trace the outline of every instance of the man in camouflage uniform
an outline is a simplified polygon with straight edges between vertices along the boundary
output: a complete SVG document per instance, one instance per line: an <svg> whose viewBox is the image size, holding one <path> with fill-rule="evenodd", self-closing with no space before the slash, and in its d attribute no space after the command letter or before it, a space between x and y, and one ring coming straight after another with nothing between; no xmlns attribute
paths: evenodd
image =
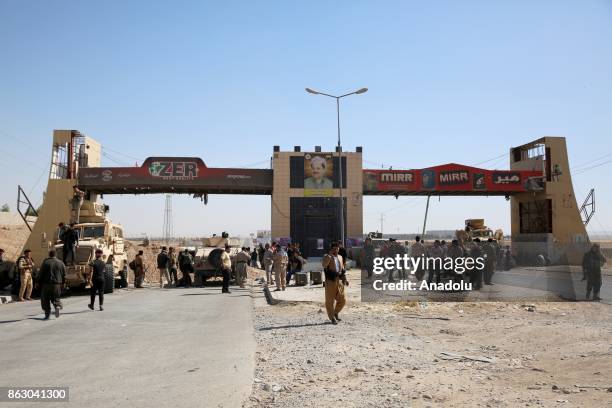
<svg viewBox="0 0 612 408"><path fill-rule="evenodd" d="M420 236L415 236L415 243L411 247L411 257L416 258L425 255L426 252L425 247L421 240ZM415 272L415 276L417 280L421 281L424 277L425 271L422 265L419 265L419 268Z"/></svg>
<svg viewBox="0 0 612 408"><path fill-rule="evenodd" d="M372 239L368 237L365 241L361 255L361 259L362 267L366 272L367 278L371 278L373 273L373 264L375 256L375 249L372 243Z"/></svg>
<svg viewBox="0 0 612 408"><path fill-rule="evenodd" d="M246 248L243 247L241 251L237 254L235 259L236 271L236 283L240 286L238 287L244 288L247 275L247 267L250 260L250 256Z"/></svg>
<svg viewBox="0 0 612 408"><path fill-rule="evenodd" d="M485 265L484 272L484 285L494 285L491 281L493 275L495 271L497 263L497 250L493 239L489 238L487 242L482 246L484 254L486 255Z"/></svg>
<svg viewBox="0 0 612 408"><path fill-rule="evenodd" d="M285 290L286 286L286 271L288 263L288 256L284 249L278 244L273 256L273 267L275 278L276 283L276 287L275 291Z"/></svg>
<svg viewBox="0 0 612 408"><path fill-rule="evenodd" d="M272 277L273 259L275 248L276 243L274 242L270 245L266 243L265 248L263 259L263 265L266 272L266 282L269 286L272 282Z"/></svg>
<svg viewBox="0 0 612 408"><path fill-rule="evenodd" d="M599 244L593 244L590 250L584 254L582 265L584 275L583 280L587 279L586 299L589 300L592 290L593 294L593 300L596 301L602 300L599 295L602 284L601 267L606 263L606 259L601 252Z"/></svg>
<svg viewBox="0 0 612 408"><path fill-rule="evenodd" d="M30 255L31 251L28 249L26 249L21 257L18 258L17 267L20 275L20 280L19 301L31 300L31 295L33 287L32 273L34 267L34 263Z"/></svg>

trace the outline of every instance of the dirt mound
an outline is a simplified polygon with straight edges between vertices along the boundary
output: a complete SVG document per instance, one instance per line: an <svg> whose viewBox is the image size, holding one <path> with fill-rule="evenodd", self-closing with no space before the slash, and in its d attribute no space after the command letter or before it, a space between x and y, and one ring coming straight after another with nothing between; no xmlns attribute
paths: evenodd
<svg viewBox="0 0 612 408"><path fill-rule="evenodd" d="M6 224L0 225L0 248L4 249L5 252L4 259L8 261L16 261L26 242L30 234L30 232L26 225L22 223L23 224Z"/></svg>

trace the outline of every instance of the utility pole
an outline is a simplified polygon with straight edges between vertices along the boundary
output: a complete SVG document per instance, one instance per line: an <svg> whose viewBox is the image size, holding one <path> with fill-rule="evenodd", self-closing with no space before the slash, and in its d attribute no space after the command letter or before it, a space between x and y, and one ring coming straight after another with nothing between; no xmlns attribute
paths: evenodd
<svg viewBox="0 0 612 408"><path fill-rule="evenodd" d="M422 241L425 237L426 227L428 212L430 199L431 195L428 195L427 197L427 201L425 215L424 219L423 228L421 236Z"/></svg>
<svg viewBox="0 0 612 408"><path fill-rule="evenodd" d="M171 239L173 235L173 228L172 205L172 194L166 194L165 197L164 221L163 230L163 240L166 245L169 245Z"/></svg>
<svg viewBox="0 0 612 408"><path fill-rule="evenodd" d="M342 163L343 163L340 127L340 99L352 95L357 95L362 94L368 91L368 88L362 88L356 91L338 96L328 94L314 90L310 88L305 88L306 92L316 95L322 95L336 99L337 115L337 145L336 149L338 153L339 169L339 181L340 211L340 235L342 244L346 246L345 237L345 210L343 192L344 185L343 180L343 176Z"/></svg>
<svg viewBox="0 0 612 408"><path fill-rule="evenodd" d="M383 227L384 217L384 213L381 213L380 216L380 233L383 234Z"/></svg>

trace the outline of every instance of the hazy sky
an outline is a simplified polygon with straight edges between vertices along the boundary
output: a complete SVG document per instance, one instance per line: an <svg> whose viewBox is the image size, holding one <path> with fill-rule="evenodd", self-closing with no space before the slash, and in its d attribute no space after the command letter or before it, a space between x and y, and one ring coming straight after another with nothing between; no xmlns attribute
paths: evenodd
<svg viewBox="0 0 612 408"><path fill-rule="evenodd" d="M23 185L36 203L41 201L47 175L53 129L77 129L105 145L104 165L131 165L153 155L201 156L208 166L267 167L274 144L286 150L301 144L306 151L316 145L332 150L336 135L334 100L304 93L307 86L331 93L342 93L367 86L369 93L348 98L342 104L342 128L345 151L364 146L364 167L419 168L451 162L473 164L507 153L509 148L546 135L566 136L577 196L581 202L590 188L596 187L598 208L589 230L612 230L610 178L612 167L612 2L607 0L561 1L294 1L194 2L112 1L101 2L0 0L0 202L15 206L17 184ZM183 235L201 235L226 230L239 235L270 227L270 197L211 196L209 206L186 196L174 196L174 232ZM455 229L467 218L485 218L489 227L509 229L509 204L502 198L452 198L432 199L429 224L432 229ZM364 198L364 232L380 228L380 213L385 213L384 232L413 231L422 226L425 198ZM125 225L128 234L162 235L164 196L106 196L113 219ZM506 155L482 165L488 168L508 168Z"/></svg>

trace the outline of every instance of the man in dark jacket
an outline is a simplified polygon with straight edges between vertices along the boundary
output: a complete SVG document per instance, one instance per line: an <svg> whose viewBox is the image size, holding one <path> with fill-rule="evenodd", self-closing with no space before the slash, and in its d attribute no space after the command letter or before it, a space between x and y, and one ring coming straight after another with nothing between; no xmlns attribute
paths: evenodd
<svg viewBox="0 0 612 408"><path fill-rule="evenodd" d="M99 294L99 307L100 311L103 311L105 280L106 264L102 258L103 251L100 249L95 250L95 260L89 264L91 269L89 277L90 291L90 304L87 306L92 310L94 310L94 305L96 294Z"/></svg>
<svg viewBox="0 0 612 408"><path fill-rule="evenodd" d="M66 265L74 265L75 261L75 248L78 244L79 237L79 233L77 229L75 229L75 222L71 223L69 228L65 229L65 230L61 237L63 244L62 253L63 263Z"/></svg>
<svg viewBox="0 0 612 408"><path fill-rule="evenodd" d="M184 251L179 254L178 260L179 268L182 273L181 284L186 287L192 287L192 279L190 274L194 272L193 261L192 257L188 250L189 249L184 249Z"/></svg>
<svg viewBox="0 0 612 408"><path fill-rule="evenodd" d="M601 253L599 244L593 244L590 250L584 254L582 265L584 276L583 280L587 279L586 299L589 300L592 290L593 294L593 300L596 301L602 300L599 296L600 290L602 283L601 269L602 265L606 263L605 257Z"/></svg>
<svg viewBox="0 0 612 408"><path fill-rule="evenodd" d="M49 250L49 257L42 262L40 269L40 276L39 280L41 287L41 306L45 313L45 320L49 319L51 311L51 303L53 304L56 318L59 317L60 309L62 309L62 304L60 298L65 279L65 266L63 262L56 258L56 254L55 250Z"/></svg>
<svg viewBox="0 0 612 408"><path fill-rule="evenodd" d="M171 281L169 273L170 259L167 252L167 249L164 245L157 257L157 265L160 275L160 288L163 288L164 277L168 283L168 287L171 286Z"/></svg>

